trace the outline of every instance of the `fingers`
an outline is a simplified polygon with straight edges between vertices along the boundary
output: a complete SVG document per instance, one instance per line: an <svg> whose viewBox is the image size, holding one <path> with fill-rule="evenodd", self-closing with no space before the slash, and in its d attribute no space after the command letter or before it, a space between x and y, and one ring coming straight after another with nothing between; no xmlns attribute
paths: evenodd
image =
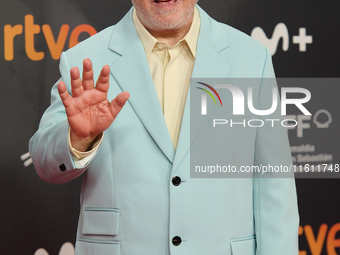
<svg viewBox="0 0 340 255"><path fill-rule="evenodd" d="M118 96L114 99L113 99L110 105L110 110L113 117L116 118L119 113L125 104L129 97L130 96L128 92L124 91L117 95Z"/></svg>
<svg viewBox="0 0 340 255"><path fill-rule="evenodd" d="M79 75L79 69L76 67L72 67L70 71L71 79L71 87L72 95L73 97L77 97L82 95L84 91L82 84L82 82Z"/></svg>
<svg viewBox="0 0 340 255"><path fill-rule="evenodd" d="M102 92L106 93L108 91L109 87L110 69L111 68L107 65L104 65L102 69L96 84L96 89Z"/></svg>
<svg viewBox="0 0 340 255"><path fill-rule="evenodd" d="M85 58L83 62L83 78L82 83L84 90L86 90L93 89L94 87L93 73L92 64L91 60L89 58Z"/></svg>
<svg viewBox="0 0 340 255"><path fill-rule="evenodd" d="M68 92L66 88L66 86L64 82L60 81L58 84L58 90L59 94L64 106L65 106L65 108L69 107L70 106L72 102L72 98L71 96Z"/></svg>
<svg viewBox="0 0 340 255"><path fill-rule="evenodd" d="M73 98L82 96L85 90L90 90L94 88L93 69L91 60L88 58L83 60L83 69L82 80L80 77L80 73L78 67L72 67L70 71L71 81L71 92ZM102 70L97 81L96 88L100 91L105 93L109 90L110 67L106 64L102 69ZM61 88L64 93L64 89L65 84L63 82L60 88ZM68 96L70 94L67 92ZM59 90L59 84L58 87Z"/></svg>

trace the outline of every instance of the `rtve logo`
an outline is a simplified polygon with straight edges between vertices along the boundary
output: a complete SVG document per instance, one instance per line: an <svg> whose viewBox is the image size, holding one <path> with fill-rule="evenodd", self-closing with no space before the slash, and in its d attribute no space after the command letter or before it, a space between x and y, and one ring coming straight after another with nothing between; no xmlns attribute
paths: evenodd
<svg viewBox="0 0 340 255"><path fill-rule="evenodd" d="M303 248L308 248L310 249L303 250L299 250L299 255L308 255L306 254L319 255L324 254L322 249L325 249L328 255L337 255L339 250L340 244L340 239L338 238L338 234L340 230L340 223L333 224L335 225L321 224L319 227L317 226L312 227L311 225L299 226L298 235L307 242L308 246Z"/></svg>
<svg viewBox="0 0 340 255"><path fill-rule="evenodd" d="M24 26L19 24L13 26L8 24L4 26L4 56L5 60L10 61L14 60L14 38L24 33L25 45L25 50L28 58L34 61L38 61L42 60L45 56L45 52L37 52L35 49L35 40L34 36L40 33L41 29L45 38L48 47L51 55L54 60L58 60L63 50L69 33L70 27L69 25L65 24L61 26L58 37L54 38L50 25L46 24L42 25L42 27L34 23L34 17L30 13L25 16ZM69 49L79 43L79 36L82 32L86 32L91 36L97 33L94 27L86 24L81 24L74 29L71 33L69 39Z"/></svg>
<svg viewBox="0 0 340 255"><path fill-rule="evenodd" d="M251 37L255 39L261 43L269 48L271 55L275 54L277 50L278 44L282 37L282 47L283 51L288 51L289 47L290 39L289 32L287 27L284 23L280 23L276 25L271 38L268 38L265 33L261 27L255 27L251 33ZM299 31L299 35L294 35L292 38L292 44L299 44L299 52L307 52L307 44L313 44L313 36L307 35L306 28L300 26Z"/></svg>

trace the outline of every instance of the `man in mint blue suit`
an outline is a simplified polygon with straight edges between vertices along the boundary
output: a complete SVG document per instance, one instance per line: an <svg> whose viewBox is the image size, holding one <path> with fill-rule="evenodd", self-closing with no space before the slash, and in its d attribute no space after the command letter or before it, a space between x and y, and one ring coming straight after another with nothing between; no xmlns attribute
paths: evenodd
<svg viewBox="0 0 340 255"><path fill-rule="evenodd" d="M30 141L30 152L38 175L45 181L55 183L64 183L84 174L81 195L81 207L77 234L76 255L211 255L298 255L298 215L294 178L222 178L218 179L190 178L190 116L190 96L186 98L185 108L176 150L171 141L153 82L144 48L133 21L132 8L119 23L102 31L61 55L60 65L61 79L53 88L51 94L51 104L42 118L39 129ZM196 4L197 0L132 0L138 17L147 31L158 40L173 45L185 36L193 20L194 8L199 9L200 27L192 77L207 78L261 78L274 77L270 54L267 49L244 34L211 18ZM283 128L272 133L263 128L236 139L254 148L254 152L241 157L256 164L274 164L279 161L289 164L291 160L286 132ZM255 90L259 99L269 91L259 85ZM81 153L92 152L79 159L71 153L73 149ZM230 150L241 153L234 144L230 144Z"/></svg>

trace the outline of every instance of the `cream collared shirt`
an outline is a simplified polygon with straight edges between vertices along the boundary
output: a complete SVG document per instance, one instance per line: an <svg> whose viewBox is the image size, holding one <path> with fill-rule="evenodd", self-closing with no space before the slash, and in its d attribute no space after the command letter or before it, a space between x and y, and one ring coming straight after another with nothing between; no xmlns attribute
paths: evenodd
<svg viewBox="0 0 340 255"><path fill-rule="evenodd" d="M146 55L155 87L168 129L174 147L176 150L178 141L185 104L196 55L197 43L200 27L200 21L198 9L195 7L193 22L188 32L183 39L171 47L166 43L157 41L157 39L151 35L141 23L138 18L134 9L133 12L133 21L142 42ZM94 155L100 144L103 138L103 134L100 140L96 143L91 151L85 152L79 152L72 148L69 140L70 150L78 167L84 166Z"/></svg>
<svg viewBox="0 0 340 255"><path fill-rule="evenodd" d="M184 38L171 47L167 44L159 41L148 32L146 28L142 25L137 16L135 10L133 10L133 20L137 31L142 41L147 58L154 83L170 136L175 149L177 146L186 99L196 55L197 43L200 26L200 22L198 10L195 7L193 22L188 32Z"/></svg>

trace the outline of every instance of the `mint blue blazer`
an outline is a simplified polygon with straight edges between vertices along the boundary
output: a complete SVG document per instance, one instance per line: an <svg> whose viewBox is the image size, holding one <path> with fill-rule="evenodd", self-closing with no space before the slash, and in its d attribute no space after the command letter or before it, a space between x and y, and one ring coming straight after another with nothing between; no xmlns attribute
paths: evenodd
<svg viewBox="0 0 340 255"><path fill-rule="evenodd" d="M102 66L108 64L111 68L110 87L107 99L111 100L122 91L128 91L131 96L116 120L104 134L104 139L94 158L83 168L76 168L68 147L68 122L55 83L51 92L51 104L42 117L39 128L29 142L29 148L36 171L42 180L53 183L65 183L84 174L81 192L81 204L76 243L76 255L255 255L298 255L298 228L299 222L294 178L190 178L190 95L188 95L176 152L173 147L153 83L143 46L134 26L131 9L119 23L104 30L63 53L60 60L61 78L70 90L70 68L77 65L81 72L83 59L90 58L93 62L95 77L99 75ZM201 22L196 58L192 77L207 78L223 78L227 77L248 78L274 77L270 53L266 48L243 33L214 20L198 6ZM272 133L264 128L233 140L229 146L236 158L242 155L242 159L259 165L282 161L290 164L291 158L286 131L282 128ZM244 154L241 147L236 145L238 141L246 142L248 147L254 148L253 153ZM255 90L259 99L262 93L269 93L259 85ZM180 177L180 185L173 185L173 177Z"/></svg>

